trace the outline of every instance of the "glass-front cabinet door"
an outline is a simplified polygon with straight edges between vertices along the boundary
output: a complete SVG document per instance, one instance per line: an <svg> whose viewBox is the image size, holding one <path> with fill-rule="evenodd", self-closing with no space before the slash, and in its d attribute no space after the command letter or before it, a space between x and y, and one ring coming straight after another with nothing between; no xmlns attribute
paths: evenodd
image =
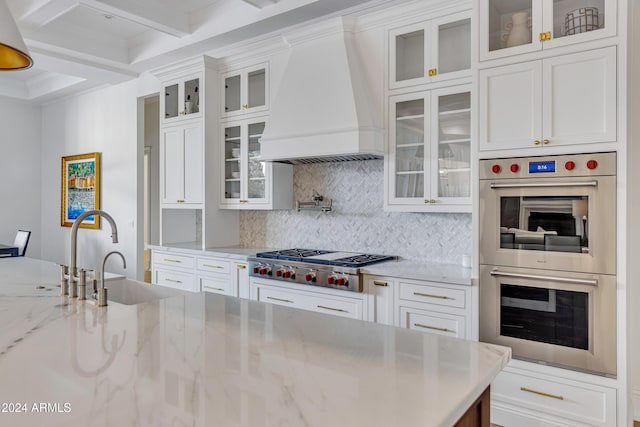
<svg viewBox="0 0 640 427"><path fill-rule="evenodd" d="M430 197L430 203L443 204L470 204L471 164L471 98L470 85L463 85L433 91L431 95L433 119L431 129L432 133L431 142L430 168L432 172Z"/></svg>
<svg viewBox="0 0 640 427"><path fill-rule="evenodd" d="M616 0L480 0L480 60L486 60L577 43L615 35L616 31Z"/></svg>
<svg viewBox="0 0 640 427"><path fill-rule="evenodd" d="M268 98L269 94L268 75L268 64L264 63L258 65L227 73L222 76L224 100L221 113L223 117L227 117L264 111L268 109Z"/></svg>
<svg viewBox="0 0 640 427"><path fill-rule="evenodd" d="M181 119L194 118L199 115L201 107L200 100L200 88L201 80L199 76L192 76L185 79L181 79L169 82L164 85L164 96L162 108L163 113L162 118L163 122L169 122Z"/></svg>
<svg viewBox="0 0 640 427"><path fill-rule="evenodd" d="M260 160L260 141L265 125L264 120L245 121L226 124L223 129L224 146L223 144L224 174L223 179L224 185L222 199L222 204L242 206L253 204L267 203L267 181L270 175L266 163Z"/></svg>
<svg viewBox="0 0 640 427"><path fill-rule="evenodd" d="M454 78L470 76L470 12L456 14L391 30L389 34L390 77L389 88L394 89Z"/></svg>

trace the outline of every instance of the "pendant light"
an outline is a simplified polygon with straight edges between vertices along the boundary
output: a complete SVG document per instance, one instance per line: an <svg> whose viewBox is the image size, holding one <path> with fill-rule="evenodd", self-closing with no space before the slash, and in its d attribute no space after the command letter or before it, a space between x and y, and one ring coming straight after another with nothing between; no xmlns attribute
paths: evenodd
<svg viewBox="0 0 640 427"><path fill-rule="evenodd" d="M22 37L7 5L5 0L0 0L0 71L7 71L27 69L33 65L33 61L29 54L25 43Z"/></svg>

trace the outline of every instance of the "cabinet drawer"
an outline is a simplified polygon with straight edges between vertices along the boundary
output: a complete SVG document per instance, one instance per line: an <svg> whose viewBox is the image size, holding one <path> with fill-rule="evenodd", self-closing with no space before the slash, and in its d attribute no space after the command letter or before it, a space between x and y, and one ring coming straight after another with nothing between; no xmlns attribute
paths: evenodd
<svg viewBox="0 0 640 427"><path fill-rule="evenodd" d="M452 289L444 287L429 285L416 284L408 282L399 282L399 298L403 300L421 302L448 307L465 308L465 294L464 290L458 289Z"/></svg>
<svg viewBox="0 0 640 427"><path fill-rule="evenodd" d="M566 382L535 374L535 376L518 373L503 371L495 379L491 385L492 399L521 407L529 411L536 411L565 418L574 421L577 425L610 426L615 425L616 390L567 380Z"/></svg>
<svg viewBox="0 0 640 427"><path fill-rule="evenodd" d="M197 257L197 269L203 271L220 274L230 274L231 263L230 261L211 258Z"/></svg>
<svg viewBox="0 0 640 427"><path fill-rule="evenodd" d="M231 280L222 279L203 276L198 276L198 283L202 292L209 292L216 293L233 296L237 296L237 292L233 289L233 285Z"/></svg>
<svg viewBox="0 0 640 427"><path fill-rule="evenodd" d="M160 252L154 251L152 255L152 260L154 264L170 267L185 268L194 268L194 257L186 255L180 255L172 253L166 252Z"/></svg>
<svg viewBox="0 0 640 427"><path fill-rule="evenodd" d="M193 274L172 271L157 269L155 271L155 284L169 287L191 291L198 292L199 288L196 286Z"/></svg>
<svg viewBox="0 0 640 427"><path fill-rule="evenodd" d="M465 323L465 317L459 316L427 311L422 311L410 308L400 307L401 327L447 336L459 338L466 338Z"/></svg>
<svg viewBox="0 0 640 427"><path fill-rule="evenodd" d="M306 293L291 291L267 286L257 285L257 300L274 304L287 306L317 312L358 319L362 319L363 313L361 300L333 297L328 297Z"/></svg>

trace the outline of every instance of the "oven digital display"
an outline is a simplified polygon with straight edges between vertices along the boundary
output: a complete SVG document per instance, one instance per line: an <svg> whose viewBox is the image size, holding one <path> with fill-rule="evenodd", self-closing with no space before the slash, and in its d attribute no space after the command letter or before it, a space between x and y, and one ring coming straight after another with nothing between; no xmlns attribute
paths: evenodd
<svg viewBox="0 0 640 427"><path fill-rule="evenodd" d="M556 171L556 165L555 161L543 161L539 162L529 162L529 174L538 173L552 173Z"/></svg>

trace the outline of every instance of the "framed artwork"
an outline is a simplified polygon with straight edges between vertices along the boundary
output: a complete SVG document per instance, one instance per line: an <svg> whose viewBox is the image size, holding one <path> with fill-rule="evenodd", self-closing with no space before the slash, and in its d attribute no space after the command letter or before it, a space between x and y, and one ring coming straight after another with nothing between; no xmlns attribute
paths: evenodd
<svg viewBox="0 0 640 427"><path fill-rule="evenodd" d="M61 226L71 227L76 219L84 212L88 210L100 209L100 152L62 157L61 174ZM100 216L88 216L79 227L85 228L100 229Z"/></svg>

